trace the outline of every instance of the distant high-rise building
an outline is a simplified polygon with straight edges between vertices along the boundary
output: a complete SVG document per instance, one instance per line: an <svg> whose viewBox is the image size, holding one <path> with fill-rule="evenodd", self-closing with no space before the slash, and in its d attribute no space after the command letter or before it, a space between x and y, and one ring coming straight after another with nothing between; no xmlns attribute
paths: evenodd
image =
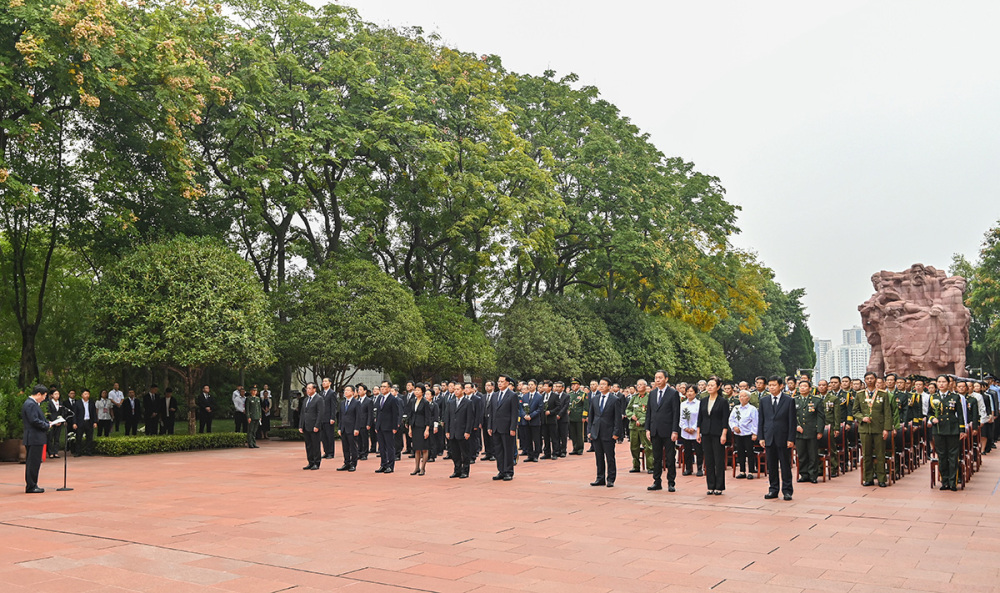
<svg viewBox="0 0 1000 593"><path fill-rule="evenodd" d="M842 344L845 345L851 345L867 343L867 338L864 330L859 326L855 326L849 329L842 330L843 339Z"/></svg>
<svg viewBox="0 0 1000 593"><path fill-rule="evenodd" d="M866 371L872 347L868 344L863 328L857 327L846 329L842 332L844 343L833 348L831 340L814 340L817 359L815 374L815 380L827 380L831 377L848 375L854 378L861 378Z"/></svg>

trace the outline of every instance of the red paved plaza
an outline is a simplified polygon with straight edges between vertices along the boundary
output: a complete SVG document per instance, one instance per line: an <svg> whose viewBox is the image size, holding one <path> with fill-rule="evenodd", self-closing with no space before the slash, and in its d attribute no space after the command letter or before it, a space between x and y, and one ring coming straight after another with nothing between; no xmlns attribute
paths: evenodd
<svg viewBox="0 0 1000 593"><path fill-rule="evenodd" d="M887 489L860 487L857 470L826 484L797 484L793 502L765 501L766 481L728 480L725 496L705 496L704 478L678 476L678 493L646 492L651 476L626 473L631 466L627 445L618 447L619 477L615 489L588 486L594 475L593 455L518 465L513 482L494 482L495 464L475 463L470 480L448 479L452 463L441 459L429 465L426 477L409 476L413 461L403 458L392 475L373 474L379 463L372 455L355 473L335 472L340 460L326 460L320 472L306 472L302 443L262 442L262 448L127 457L70 459L70 492L55 492L62 480L62 459L43 463L40 495L23 494L23 465L0 464L0 592L139 592L236 591L251 593L330 591L429 591L449 593L509 591L596 593L611 591L871 592L908 591L1000 591L1000 507L996 503L1000 459L989 458L964 492L930 491L927 466Z"/></svg>

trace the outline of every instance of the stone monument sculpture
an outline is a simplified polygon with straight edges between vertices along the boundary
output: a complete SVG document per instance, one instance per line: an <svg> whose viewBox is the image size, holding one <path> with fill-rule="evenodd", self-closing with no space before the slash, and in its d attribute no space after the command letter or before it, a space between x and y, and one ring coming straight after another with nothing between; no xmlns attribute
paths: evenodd
<svg viewBox="0 0 1000 593"><path fill-rule="evenodd" d="M917 374L933 377L940 374L965 375L966 350L969 340L970 311L964 305L965 279L958 276L946 277L945 271L916 263L907 270L902 272L880 271L870 278L876 293L859 307L863 327L872 350L867 370L881 375L888 372L904 375Z"/></svg>

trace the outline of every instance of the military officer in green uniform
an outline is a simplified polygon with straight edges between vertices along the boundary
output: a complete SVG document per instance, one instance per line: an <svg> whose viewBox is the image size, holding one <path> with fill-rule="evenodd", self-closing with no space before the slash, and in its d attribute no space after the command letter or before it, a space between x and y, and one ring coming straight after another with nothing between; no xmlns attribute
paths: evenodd
<svg viewBox="0 0 1000 593"><path fill-rule="evenodd" d="M259 448L256 442L256 433L259 428L262 415L262 408L261 399L258 395L257 387L253 387L250 391L250 393L245 402L245 409L249 425L247 432L247 442L249 448Z"/></svg>
<svg viewBox="0 0 1000 593"><path fill-rule="evenodd" d="M959 469L958 461L960 450L960 441L966 437L965 415L960 395L953 391L949 391L949 379L944 375L940 375L936 381L940 393L933 395L930 403L929 420L933 428L935 445L938 456L941 479L941 490L957 490L957 476Z"/></svg>
<svg viewBox="0 0 1000 593"><path fill-rule="evenodd" d="M818 395L822 398L825 421L830 430L829 447L829 454L831 466L831 477L839 476L839 448L838 443L840 436L842 418L838 395L830 390L830 382L822 380L817 384Z"/></svg>
<svg viewBox="0 0 1000 593"><path fill-rule="evenodd" d="M582 455L584 451L584 424L588 414L589 404L589 396L587 392L580 387L579 379L571 379L570 395L569 418L570 422L569 429L570 438L573 444L573 450L570 454L577 455Z"/></svg>
<svg viewBox="0 0 1000 593"><path fill-rule="evenodd" d="M824 403L822 397L813 394L810 381L802 378L798 383L798 389L795 396L796 416L797 423L795 440L799 474L798 482L809 482L816 483L818 478L818 448L819 442L823 437L825 425Z"/></svg>
<svg viewBox="0 0 1000 593"><path fill-rule="evenodd" d="M885 440L893 426L893 418L889 395L883 390L876 389L876 375L872 372L867 372L864 377L865 389L857 391L854 402L853 416L860 421L858 427L862 450L863 487L874 485L873 476L877 476L879 487L886 487L885 454Z"/></svg>
<svg viewBox="0 0 1000 593"><path fill-rule="evenodd" d="M645 379L638 379L636 386L636 392L630 399L625 412L629 429L630 448L632 453L633 467L629 473L637 473L641 471L640 456L644 454L648 473L653 473L653 453L650 441L646 435L645 425L648 400L648 385Z"/></svg>
<svg viewBox="0 0 1000 593"><path fill-rule="evenodd" d="M724 397L725 396L731 410L740 406L739 396L732 381L723 382L722 389Z"/></svg>

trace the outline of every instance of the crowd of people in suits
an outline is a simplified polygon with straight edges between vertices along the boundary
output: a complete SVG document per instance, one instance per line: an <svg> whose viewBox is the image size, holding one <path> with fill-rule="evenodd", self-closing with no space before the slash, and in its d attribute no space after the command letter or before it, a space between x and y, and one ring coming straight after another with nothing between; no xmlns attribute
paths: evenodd
<svg viewBox="0 0 1000 593"><path fill-rule="evenodd" d="M321 389L311 382L295 408L295 421L305 441L308 470L318 470L323 459L335 458L337 440L341 442L343 463L337 470L351 472L373 452L379 455L378 473L392 473L403 454L415 460L411 475L425 476L427 463L442 455L453 462L452 478L467 479L476 460L496 462L495 481L512 481L515 465L582 455L586 446L595 454L596 478L590 485L613 487L617 479L615 445L630 440L633 473L651 473L650 492L664 488L675 492L677 473L705 478L708 496L725 492L727 466L738 478L751 480L763 470L768 479L767 499L793 497L793 468L799 483L834 477L860 466L862 486L886 486L925 461L932 461L932 476L940 475L941 490L955 490L969 480L999 438L1000 386L990 375L981 381L947 375L934 378L867 374L863 378L835 377L814 383L807 377L757 377L752 385L710 378L693 383L670 384L667 371L655 372L651 385L643 378L624 388L604 377L583 387L579 381L514 381L508 374L483 383L452 381L437 384L408 381L402 390L386 381L371 391L364 383L337 392L326 378ZM76 432L72 450L77 455L93 455L93 433L106 434L124 424L125 434L137 434L140 418L146 435L172 434L178 406L170 388L161 397L155 384L139 399L131 388L125 396L116 384L95 400L87 388L62 399L60 391L39 386L38 413L31 407L35 394L24 403L25 443L37 441L40 428L50 457L57 457L63 429ZM268 438L271 406L267 385L262 392L240 386L232 393L238 431L247 433L249 447L257 447L255 437ZM197 398L199 432L211 432L215 403L207 384ZM28 492L37 489L37 467L31 482L27 468Z"/></svg>
<svg viewBox="0 0 1000 593"><path fill-rule="evenodd" d="M344 461L339 470L353 472L369 453L380 453L379 473L392 473L402 454L414 459L412 475L425 476L426 464L443 454L454 463L453 478L466 479L475 461L496 461L494 480L512 481L516 464L583 454L586 444L596 456L596 478L591 485L613 487L617 479L615 445L629 439L633 465L629 473L647 472L653 476L650 491L666 488L675 492L677 472L705 478L708 496L725 492L727 467L740 479L752 480L763 471L769 480L766 498L792 499L795 483L812 483L861 467L863 485L884 487L920 463L917 453L937 464L943 489L955 489L964 472L958 470L959 443L968 437L973 456L989 453L1000 434L995 421L1000 410L1000 387L991 376L982 381L949 376L935 378L866 374L864 378L836 377L814 383L807 377L757 377L753 385L711 378L696 382L670 385L667 371L656 371L651 385L643 378L624 388L604 377L583 388L579 381L515 381L507 375L483 383L453 381L436 384L408 381L404 389L385 381L372 392L362 383L337 392L325 378L320 389L310 382L299 406L298 427L305 434L308 470L318 470L322 459L334 458L336 440L341 440Z"/></svg>

